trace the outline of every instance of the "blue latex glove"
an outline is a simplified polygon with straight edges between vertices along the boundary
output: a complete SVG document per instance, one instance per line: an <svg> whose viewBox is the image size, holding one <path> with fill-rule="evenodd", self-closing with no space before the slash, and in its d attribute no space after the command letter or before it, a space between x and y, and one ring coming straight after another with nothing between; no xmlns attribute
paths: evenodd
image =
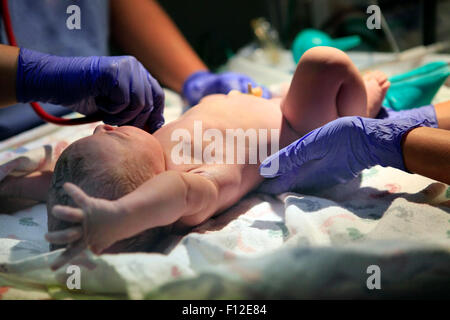
<svg viewBox="0 0 450 320"><path fill-rule="evenodd" d="M260 167L260 174L266 178L273 178L264 181L260 188L261 191L275 194L298 189L307 190L318 190L351 180L357 176L362 170L376 165L389 166L407 171L404 165L401 144L402 136L411 129L421 126L435 127L436 123L424 118L418 117L391 119L373 119L358 117L344 117L333 121L319 128L312 131L306 135L265 160Z"/></svg>
<svg viewBox="0 0 450 320"><path fill-rule="evenodd" d="M422 119L427 120L431 123L433 127L438 128L438 123L435 110L434 105L427 105L412 109L396 111L392 109L383 107L380 110L380 111L376 117L378 119L389 119L393 120L394 119L409 118L418 120Z"/></svg>
<svg viewBox="0 0 450 320"><path fill-rule="evenodd" d="M191 106L195 105L204 97L211 94L226 94L232 90L237 90L248 94L248 83L251 83L252 87L254 88L258 86L251 78L242 74L231 72L227 72L219 74L214 74L207 71L199 71L188 77L183 86L183 95L189 104ZM271 98L271 93L267 88L260 86L263 90L263 94L262 97L267 99Z"/></svg>
<svg viewBox="0 0 450 320"><path fill-rule="evenodd" d="M18 60L16 93L18 101L23 103L34 101L46 102L65 106L73 110L86 115L101 111L103 122L114 125L132 125L143 128L147 124L152 132L159 128L163 124L164 92L158 83L141 64L132 56L106 57L62 57L44 54L21 47Z"/></svg>

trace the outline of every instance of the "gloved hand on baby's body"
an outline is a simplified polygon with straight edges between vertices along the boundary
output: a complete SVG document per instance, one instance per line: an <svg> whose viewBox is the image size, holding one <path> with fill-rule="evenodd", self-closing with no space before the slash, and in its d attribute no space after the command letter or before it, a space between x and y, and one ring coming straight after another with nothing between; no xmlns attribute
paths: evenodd
<svg viewBox="0 0 450 320"><path fill-rule="evenodd" d="M97 56L87 57L62 57L44 54L21 47L18 60L16 93L18 101L23 103L35 101L52 103L65 106L74 111L87 115L101 111L103 122L114 125L132 125L142 128L147 125L152 132L163 125L164 92L159 84L135 58L130 56L106 57Z"/></svg>
<svg viewBox="0 0 450 320"><path fill-rule="evenodd" d="M206 71L199 71L188 77L183 86L183 95L190 106L196 105L204 97L211 94L226 94L232 90L237 90L244 93L248 93L248 84L250 83L254 89L256 87L261 87L263 92L262 97L267 99L271 98L271 93L267 88L257 85L254 80L247 76L242 74L231 72L227 72L216 74Z"/></svg>
<svg viewBox="0 0 450 320"><path fill-rule="evenodd" d="M403 135L412 129L420 126L437 127L437 122L434 110L429 107L424 107L424 109L408 110L400 118L398 114L389 113L386 119L373 119L358 117L346 117L340 118L312 131L283 149L267 158L260 166L260 173L263 177L267 178L260 187L260 191L276 194L296 190L310 190L315 191L352 180L364 169L377 165L394 167L407 172L404 163L401 143ZM278 171L272 169L278 167Z"/></svg>
<svg viewBox="0 0 450 320"><path fill-rule="evenodd" d="M418 108L396 111L392 109L384 107L381 107L380 111L376 117L378 119L392 119L390 120L397 119L406 118L420 120L429 120L433 127L437 128L438 124L435 109L433 105L423 106Z"/></svg>

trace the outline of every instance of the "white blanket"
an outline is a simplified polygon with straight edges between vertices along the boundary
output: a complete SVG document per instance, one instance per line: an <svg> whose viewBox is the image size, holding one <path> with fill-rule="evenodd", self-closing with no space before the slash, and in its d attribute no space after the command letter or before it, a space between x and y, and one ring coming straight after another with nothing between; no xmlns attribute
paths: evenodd
<svg viewBox="0 0 450 320"><path fill-rule="evenodd" d="M183 237L169 237L160 244L161 253L143 253L94 256L89 251L73 263L81 268L81 290L68 290L66 267L54 273L48 268L49 264L61 251L49 253L43 236L46 231L46 210L43 204L10 215L0 214L0 298L8 299L23 298L39 299L56 298L133 298L183 299L254 298L322 298L415 296L447 291L450 285L450 209L439 205L450 200L450 187L421 176L408 174L391 168L376 167L364 171L360 177L350 182L314 195L284 194L276 198L260 194L251 194L223 214L208 221ZM56 146L63 142L68 143L92 132L93 124L82 127L51 130L46 126L27 136L28 144L4 142L0 162L42 145ZM368 267L378 265L381 276L381 289L370 290L367 285L369 276ZM180 110L170 108L166 110L176 116Z"/></svg>

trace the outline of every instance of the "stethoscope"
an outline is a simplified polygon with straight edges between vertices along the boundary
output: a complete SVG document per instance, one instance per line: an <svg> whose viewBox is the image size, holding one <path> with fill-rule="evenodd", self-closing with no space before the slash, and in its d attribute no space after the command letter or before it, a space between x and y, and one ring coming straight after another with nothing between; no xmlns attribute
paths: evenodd
<svg viewBox="0 0 450 320"><path fill-rule="evenodd" d="M100 114L95 114L79 118L68 119L57 117L47 113L37 102L31 102L30 104L32 108L40 118L47 122L59 125L64 125L66 126L83 124L100 121L101 119ZM3 20L8 41L11 46L17 46L17 42L15 36L13 32L12 24L9 12L8 0L1 0Z"/></svg>

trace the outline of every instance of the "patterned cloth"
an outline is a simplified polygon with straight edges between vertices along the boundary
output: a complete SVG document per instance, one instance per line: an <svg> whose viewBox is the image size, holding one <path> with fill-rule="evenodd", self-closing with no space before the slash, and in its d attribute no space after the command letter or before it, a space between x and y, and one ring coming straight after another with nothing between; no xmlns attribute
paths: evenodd
<svg viewBox="0 0 450 320"><path fill-rule="evenodd" d="M9 215L0 215L0 298L7 299L80 299L113 299L120 298L143 299L165 299L344 298L428 297L432 294L449 294L450 282L450 209L443 205L450 200L450 187L421 176L408 174L392 168L375 167L365 171L355 180L314 195L284 194L276 198L261 194L251 194L224 213L210 220L183 236L170 236L160 241L156 253L122 254L95 256L87 250L74 264L81 268L81 290L69 290L66 283L69 276L65 267L52 273L48 266L61 251L49 253L43 235L46 231L46 210L43 204ZM54 150L92 132L93 125L74 128L51 129L47 126L0 146L0 163L18 154L26 156L28 151L47 144ZM381 290L369 290L367 284L371 275L367 268L374 265L380 269ZM168 107L166 117L169 121L177 117L180 109Z"/></svg>

